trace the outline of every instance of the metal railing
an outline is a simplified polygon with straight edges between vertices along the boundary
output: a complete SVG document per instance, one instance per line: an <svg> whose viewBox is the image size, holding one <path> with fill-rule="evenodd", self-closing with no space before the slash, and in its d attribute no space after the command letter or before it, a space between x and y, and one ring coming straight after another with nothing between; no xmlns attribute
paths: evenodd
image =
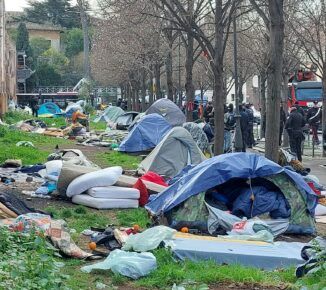
<svg viewBox="0 0 326 290"><path fill-rule="evenodd" d="M74 87L73 87L54 86L50 87L40 87L33 89L33 93L53 93L53 94L61 92L74 92ZM103 93L115 95L117 94L117 88L113 87L97 87L93 88L92 92L98 94L103 94Z"/></svg>

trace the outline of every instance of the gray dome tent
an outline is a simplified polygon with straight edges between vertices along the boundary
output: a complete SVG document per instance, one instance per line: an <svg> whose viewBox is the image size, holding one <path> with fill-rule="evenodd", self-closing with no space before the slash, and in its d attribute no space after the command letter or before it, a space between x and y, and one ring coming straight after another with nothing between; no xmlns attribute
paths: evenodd
<svg viewBox="0 0 326 290"><path fill-rule="evenodd" d="M160 115L165 118L168 123L173 127L178 126L182 126L186 121L186 117L176 104L174 104L171 100L167 99L159 99L151 105L147 111L146 110L146 115L156 113Z"/></svg>
<svg viewBox="0 0 326 290"><path fill-rule="evenodd" d="M193 122L187 122L183 124L183 128L184 128L191 134L197 145L204 153L208 151L209 151L209 143L208 139L206 135L199 125Z"/></svg>
<svg viewBox="0 0 326 290"><path fill-rule="evenodd" d="M155 148L141 163L138 170L143 173L150 171L152 171L160 175L171 178L178 174L182 169L188 165L193 164L195 165L200 163L206 159L202 152L197 145L188 131L181 127L176 127L171 130Z"/></svg>

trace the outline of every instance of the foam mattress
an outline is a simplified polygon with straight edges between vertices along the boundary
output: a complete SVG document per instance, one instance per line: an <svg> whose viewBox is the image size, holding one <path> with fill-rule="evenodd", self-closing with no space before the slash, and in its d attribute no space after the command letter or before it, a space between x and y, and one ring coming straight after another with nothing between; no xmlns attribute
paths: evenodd
<svg viewBox="0 0 326 290"><path fill-rule="evenodd" d="M96 198L117 199L139 199L140 195L139 189L121 187L115 186L108 186L106 187L95 187L88 190L87 193L89 195Z"/></svg>
<svg viewBox="0 0 326 290"><path fill-rule="evenodd" d="M139 202L138 204L138 200L134 199L117 199L97 198L93 197L87 194L80 194L82 195L77 195L73 196L72 201L73 203L82 205L93 208L100 209L105 209L124 208L138 208Z"/></svg>

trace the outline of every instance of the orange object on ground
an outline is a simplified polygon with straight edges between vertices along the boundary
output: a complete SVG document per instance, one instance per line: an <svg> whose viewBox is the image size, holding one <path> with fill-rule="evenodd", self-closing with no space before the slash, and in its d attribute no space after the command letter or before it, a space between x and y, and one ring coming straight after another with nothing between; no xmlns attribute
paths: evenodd
<svg viewBox="0 0 326 290"><path fill-rule="evenodd" d="M187 227L183 227L183 229L182 227L180 231L183 233L189 233L189 229Z"/></svg>
<svg viewBox="0 0 326 290"><path fill-rule="evenodd" d="M95 242L90 242L88 245L89 249L91 250L95 250L97 246Z"/></svg>

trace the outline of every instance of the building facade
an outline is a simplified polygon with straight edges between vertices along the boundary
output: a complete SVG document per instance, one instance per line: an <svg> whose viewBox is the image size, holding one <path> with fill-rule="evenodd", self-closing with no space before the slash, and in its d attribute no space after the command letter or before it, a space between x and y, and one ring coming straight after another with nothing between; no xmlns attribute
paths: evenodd
<svg viewBox="0 0 326 290"><path fill-rule="evenodd" d="M6 26L6 20L5 5L4 0L0 0L0 115L7 113L9 100L13 99L14 101L16 98L16 50L15 46L7 33Z"/></svg>

